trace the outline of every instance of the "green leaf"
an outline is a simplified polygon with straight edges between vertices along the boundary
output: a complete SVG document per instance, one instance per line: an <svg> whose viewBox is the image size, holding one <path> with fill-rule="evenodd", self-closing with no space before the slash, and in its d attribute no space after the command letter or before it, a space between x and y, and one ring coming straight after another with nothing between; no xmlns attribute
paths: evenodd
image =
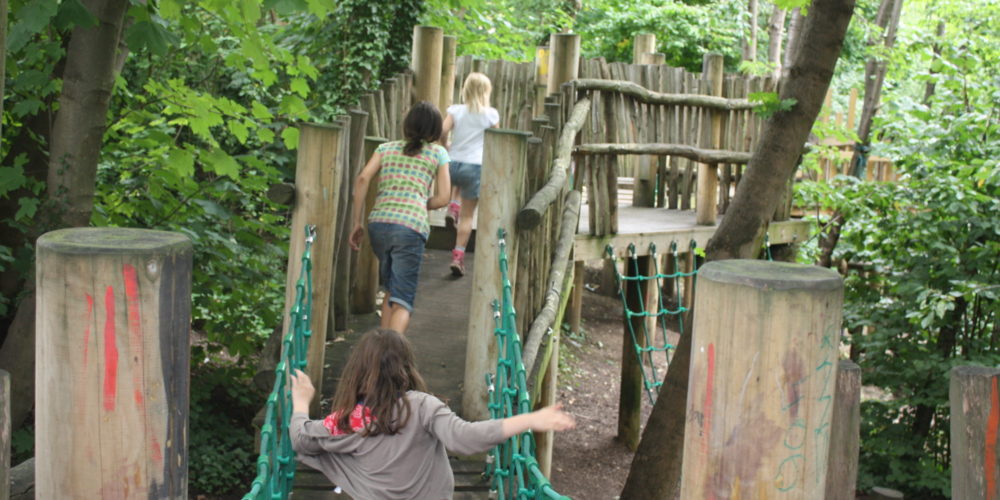
<svg viewBox="0 0 1000 500"><path fill-rule="evenodd" d="M164 56L171 45L179 44L179 40L176 35L168 31L158 23L153 21L138 21L129 26L126 36L126 40L129 46L133 50L139 50L144 48L156 55Z"/></svg>
<svg viewBox="0 0 1000 500"><path fill-rule="evenodd" d="M281 136L284 142L286 149L291 150L296 150L299 140L299 129L295 127L287 127L281 132Z"/></svg>
<svg viewBox="0 0 1000 500"><path fill-rule="evenodd" d="M159 15L166 19L178 19L182 17L182 3L177 0L160 0L158 4L158 11Z"/></svg>
<svg viewBox="0 0 1000 500"><path fill-rule="evenodd" d="M254 118L260 120L269 120L273 119L273 115L269 109L258 101L254 101L252 104L251 111Z"/></svg>
<svg viewBox="0 0 1000 500"><path fill-rule="evenodd" d="M31 219L36 212L41 200L39 198L31 197L23 197L18 200L19 208L14 218L19 221L27 221Z"/></svg>
<svg viewBox="0 0 1000 500"><path fill-rule="evenodd" d="M293 118L305 118L308 113L308 109L304 101L299 97L295 95L285 95L279 106L280 112Z"/></svg>
<svg viewBox="0 0 1000 500"><path fill-rule="evenodd" d="M27 98L16 103L11 110L11 113L18 117L22 117L36 114L42 107L43 103L39 100L34 98Z"/></svg>
<svg viewBox="0 0 1000 500"><path fill-rule="evenodd" d="M257 136L262 143L269 144L274 140L275 136L274 132L270 129L265 127L257 127L256 132Z"/></svg>
<svg viewBox="0 0 1000 500"><path fill-rule="evenodd" d="M90 28L98 25L98 19L78 0L63 0L59 7L58 13L53 20L53 25L62 30L74 27Z"/></svg>
<svg viewBox="0 0 1000 500"><path fill-rule="evenodd" d="M31 0L17 11L17 17L11 21L7 41L7 47L8 53L20 51L34 35L38 33L47 26L52 18L57 14L58 4L52 0Z"/></svg>
<svg viewBox="0 0 1000 500"><path fill-rule="evenodd" d="M24 175L24 170L22 166L17 165L10 167L0 167L0 197L6 197L7 193L20 188L25 185L27 179Z"/></svg>
<svg viewBox="0 0 1000 500"><path fill-rule="evenodd" d="M308 97L310 90L309 85L305 79L301 78L294 78L291 82L290 87L292 91L298 94L304 98Z"/></svg>
<svg viewBox="0 0 1000 500"><path fill-rule="evenodd" d="M229 130L237 139L241 144L245 144L249 135L249 131L248 127L243 121L232 119L226 122Z"/></svg>
<svg viewBox="0 0 1000 500"><path fill-rule="evenodd" d="M211 170L220 175L228 176L233 179L239 179L240 166L238 162L223 150L219 149L213 149L207 156L205 160Z"/></svg>
<svg viewBox="0 0 1000 500"><path fill-rule="evenodd" d="M167 167L174 172L180 177L189 177L193 176L195 172L193 154L184 149L173 149L168 156L167 161Z"/></svg>

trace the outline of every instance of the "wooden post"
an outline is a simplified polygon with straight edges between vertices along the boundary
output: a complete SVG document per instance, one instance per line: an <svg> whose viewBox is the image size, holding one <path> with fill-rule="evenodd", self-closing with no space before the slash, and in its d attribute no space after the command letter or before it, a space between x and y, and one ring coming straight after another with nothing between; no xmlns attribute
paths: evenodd
<svg viewBox="0 0 1000 500"><path fill-rule="evenodd" d="M581 330L582 312L582 301L584 290L584 277L585 261L574 261L574 284L571 292L569 320L570 331L574 334L579 334Z"/></svg>
<svg viewBox="0 0 1000 500"><path fill-rule="evenodd" d="M548 93L547 89L549 70L549 63L550 51L548 46L536 46L535 67L535 84L534 86L535 98L533 106L533 116L539 116L545 114L545 99Z"/></svg>
<svg viewBox="0 0 1000 500"><path fill-rule="evenodd" d="M36 498L128 498L187 499L187 445L191 303L192 243L180 233L122 228L74 228L48 232L37 240L36 262L37 312L35 443Z"/></svg>
<svg viewBox="0 0 1000 500"><path fill-rule="evenodd" d="M345 140L347 159L338 196L338 238L336 250L336 267L333 292L335 317L334 326L336 331L346 331L349 320L349 316L353 309L353 289L358 278L357 271L358 254L350 248L348 240L352 228L350 208L354 180L367 160L365 148L365 134L370 115L362 109L349 109L350 121L350 134ZM328 336L332 336L335 332L328 332Z"/></svg>
<svg viewBox="0 0 1000 500"><path fill-rule="evenodd" d="M645 59L645 54L651 54L656 52L656 34L644 33L635 36L633 42L633 64L646 64Z"/></svg>
<svg viewBox="0 0 1000 500"><path fill-rule="evenodd" d="M9 500L10 496L11 474L10 468L11 444L11 416L10 399L11 395L10 374L4 370L0 370L0 500ZM0 19L5 19L5 16L0 16Z"/></svg>
<svg viewBox="0 0 1000 500"><path fill-rule="evenodd" d="M457 40L455 36L443 36L442 53L441 80L439 103L439 108L442 114L446 113L447 108L453 103L455 79L456 77L456 48Z"/></svg>
<svg viewBox="0 0 1000 500"><path fill-rule="evenodd" d="M860 367L851 360L840 360L839 366L831 425L825 500L854 500L856 496L856 487L860 440L860 407L861 373Z"/></svg>
<svg viewBox="0 0 1000 500"><path fill-rule="evenodd" d="M463 416L469 420L480 420L488 418L485 374L495 371L496 348L494 334L494 323L491 303L501 295L501 283L498 263L499 249L496 240L499 228L506 231L506 250L509 260L509 269L516 270L517 240L514 220L523 202L520 191L527 163L528 133L507 129L487 129L485 134L480 197L477 220L477 237L471 295L463 397Z"/></svg>
<svg viewBox="0 0 1000 500"><path fill-rule="evenodd" d="M5 76L6 44L6 40L8 17L8 0L0 0L0 47L5 47L1 55L0 53L0 117L3 113L4 107ZM2 132L2 123L0 123L0 132Z"/></svg>
<svg viewBox="0 0 1000 500"><path fill-rule="evenodd" d="M353 282L352 297L352 312L356 314L365 314L374 312L376 308L375 304L379 285L378 280L379 264L371 249L366 230L366 235L361 244L361 248L357 253L356 278ZM364 208L365 214L362 219L366 225L367 219L367 213L373 205L377 192L377 178L370 182ZM387 140L379 137L366 137L364 141L365 159L370 158L377 147Z"/></svg>
<svg viewBox="0 0 1000 500"><path fill-rule="evenodd" d="M716 224L718 189L718 169L717 164L706 164L700 163L698 167L696 205L696 223L700 225L712 225ZM708 95L721 97L723 86L723 55L710 53L704 55L702 75ZM703 126L700 145L703 149L718 149L721 139L721 111L709 111L711 117Z"/></svg>
<svg viewBox="0 0 1000 500"><path fill-rule="evenodd" d="M636 158L626 160L632 163L633 167L632 172L634 181L632 206L651 207L655 205L656 162L657 158L651 155L642 155ZM656 48L656 38L654 34L639 34L634 37L633 50L633 64L646 64L647 54L652 54ZM648 122L637 124L641 129L652 124ZM624 121L620 126L625 127L634 126ZM636 132L644 134L650 131L639 130ZM647 142L641 139L635 142Z"/></svg>
<svg viewBox="0 0 1000 500"><path fill-rule="evenodd" d="M295 284L300 275L302 266L301 259L305 244L305 227L313 224L316 228L316 236L311 250L312 264L312 314L311 323L312 335L309 342L306 371L316 389L316 396L313 401L313 410L317 410L322 388L322 379L333 273L333 262L337 231L337 194L340 190L344 162L336 160L342 152L342 127L311 124L301 124L295 176L296 202L293 208L286 282L286 290L282 339L286 336L290 327L290 313L295 301Z"/></svg>
<svg viewBox="0 0 1000 500"><path fill-rule="evenodd" d="M642 368L635 351L632 331L636 336L636 342L644 342L642 335L645 318L641 316L625 317L623 333L618 424L617 436L631 452L636 450L639 442L641 422L641 406L644 389ZM638 280L627 280L624 285L626 307L629 311L638 312L644 309L646 282ZM625 261L625 276L636 277L641 270L649 268L650 257L646 255Z"/></svg>
<svg viewBox="0 0 1000 500"><path fill-rule="evenodd" d="M414 26L411 62L411 67L413 71L415 84L414 93L416 101L428 101L438 107L441 89L443 32L441 28L430 26Z"/></svg>
<svg viewBox="0 0 1000 500"><path fill-rule="evenodd" d="M560 33L550 35L550 48L548 70L547 91L549 95L560 92L562 84L578 78L580 51L580 38L578 34ZM568 103L569 107L574 103Z"/></svg>
<svg viewBox="0 0 1000 500"><path fill-rule="evenodd" d="M1000 369L994 368L967 366L958 366L951 370L950 382L952 483L952 498L1000 499L1000 438Z"/></svg>
<svg viewBox="0 0 1000 500"><path fill-rule="evenodd" d="M694 313L692 354L685 425L681 498L752 498L817 499L825 494L835 390L843 295L842 280L835 270L817 267L755 260L712 261L699 269Z"/></svg>

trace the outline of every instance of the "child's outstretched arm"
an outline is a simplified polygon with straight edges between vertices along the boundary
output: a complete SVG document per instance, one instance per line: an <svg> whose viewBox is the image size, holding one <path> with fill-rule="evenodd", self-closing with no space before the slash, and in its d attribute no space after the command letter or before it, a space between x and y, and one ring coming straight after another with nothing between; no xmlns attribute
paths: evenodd
<svg viewBox="0 0 1000 500"><path fill-rule="evenodd" d="M353 192L352 209L351 213L353 226L349 238L349 243L352 249L356 250L360 250L360 246L364 236L364 229L363 225L365 206L369 184L378 172L381 167L381 161L382 157L381 153L376 152L372 156L361 172L357 176Z"/></svg>
<svg viewBox="0 0 1000 500"><path fill-rule="evenodd" d="M503 419L501 428L504 438L508 438L512 436L529 430L542 432L549 431L564 431L575 427L575 420L573 416L563 411L561 404L555 404L530 413L522 414Z"/></svg>

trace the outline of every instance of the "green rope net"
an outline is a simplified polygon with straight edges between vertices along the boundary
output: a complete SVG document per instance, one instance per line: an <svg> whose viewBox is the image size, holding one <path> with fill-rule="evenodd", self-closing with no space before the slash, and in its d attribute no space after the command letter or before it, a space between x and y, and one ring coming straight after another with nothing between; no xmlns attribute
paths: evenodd
<svg viewBox="0 0 1000 500"><path fill-rule="evenodd" d="M308 343L311 335L310 325L312 305L311 247L315 237L315 226L306 226L305 248L302 254L302 268L295 286L295 302L290 313L291 321L289 331L282 341L282 355L275 371L276 377L274 387L267 400L265 419L261 431L261 450L256 466L258 472L250 490L242 500L282 500L288 498L291 491L296 467L296 460L289 436L289 424L292 412L292 405L288 374L293 369L305 369Z"/></svg>
<svg viewBox="0 0 1000 500"><path fill-rule="evenodd" d="M688 311L681 300L680 280L689 276L693 287L697 270L694 264L690 272L683 272L676 242L671 242L668 259L672 259L674 272L667 274L659 272L660 261L655 244L650 244L649 248L650 274L646 275L639 268L635 245L630 243L627 250L626 274L622 275L619 270L618 259L613 247L609 244L604 250L614 264L616 282L631 340L642 371L644 387L651 403L655 402L662 380L655 363L655 353L661 352L669 362L671 352L675 347L667 338L667 321L672 315L677 317L678 331L683 332L684 312ZM646 310L646 292L652 285L663 292L656 294L658 299L654 310ZM639 282L639 299L630 301L626 296L626 287L628 282ZM647 321L631 321L636 317L655 317L655 327L650 331L651 324ZM693 255L696 250L696 242L691 240L688 251ZM665 300L665 296L677 298L677 303L672 306ZM641 325L638 332L635 325Z"/></svg>
<svg viewBox="0 0 1000 500"><path fill-rule="evenodd" d="M508 275L505 234L502 229L498 231L499 262L502 287L501 301L493 301L495 327L494 332L498 345L497 367L495 380L487 373L486 379L489 390L488 407L492 419L500 419L532 411L532 404L527 390L526 373L521 356L522 349L519 335L516 329L516 312L513 307L512 288ZM490 477L490 498L507 499L569 499L555 491L542 473L535 457L535 444L533 435L530 431L513 436L492 449L487 458L487 473Z"/></svg>

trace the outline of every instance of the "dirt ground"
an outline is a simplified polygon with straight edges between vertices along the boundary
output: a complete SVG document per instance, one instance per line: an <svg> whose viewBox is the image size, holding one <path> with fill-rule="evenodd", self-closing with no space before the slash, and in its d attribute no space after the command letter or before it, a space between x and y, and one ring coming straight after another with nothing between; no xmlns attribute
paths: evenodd
<svg viewBox="0 0 1000 500"><path fill-rule="evenodd" d="M559 400L577 420L577 429L556 435L553 453L552 485L558 492L578 500L605 500L618 498L626 479L633 455L616 437L617 430L620 366L623 332L621 299L586 291L583 300L583 335L575 338L563 336L561 359L562 366L559 377ZM644 395L641 421L645 424L652 407ZM666 366L665 361L659 368L661 377ZM592 273L588 273L588 284L592 288L597 283L589 283Z"/></svg>

